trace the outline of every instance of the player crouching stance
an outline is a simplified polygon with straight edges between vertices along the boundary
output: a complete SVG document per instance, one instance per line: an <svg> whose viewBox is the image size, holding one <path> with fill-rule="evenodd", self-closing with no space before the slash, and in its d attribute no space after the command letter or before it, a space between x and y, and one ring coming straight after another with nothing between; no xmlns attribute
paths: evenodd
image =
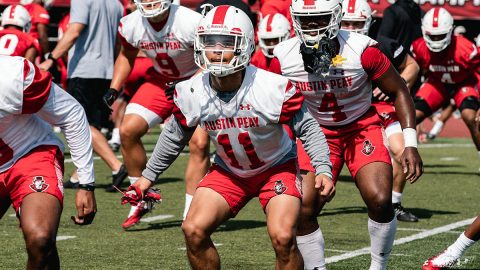
<svg viewBox="0 0 480 270"><path fill-rule="evenodd" d="M76 198L77 216L72 218L76 224L85 225L92 223L96 210L96 204L94 194L94 180L91 135L84 111L78 102L51 81L51 75L40 70L24 58L16 57L0 56L0 97L0 218L4 215L11 203L15 208L25 240L28 256L27 269L61 269L55 241L63 205L63 144L52 131L51 125L61 127L70 148L71 156L76 167L80 183Z"/></svg>
<svg viewBox="0 0 480 270"><path fill-rule="evenodd" d="M321 128L302 105L303 97L287 79L278 75L250 66L250 56L254 49L254 31L248 15L233 6L218 6L210 11L201 21L196 32L195 49L196 63L207 71L193 77L187 81L177 84L174 96L174 116L167 124L158 141L154 152L140 178L130 189L139 189L143 194L152 186L155 179L169 167L187 143L198 124L204 129L216 146L217 152L215 162L200 183L194 195L191 207L182 226L185 236L189 261L193 269L220 269L220 260L210 236L220 224L235 216L250 199L258 196L266 214L267 228L276 256L276 269L303 269L303 263L295 242L296 227L301 205L301 184L296 161L296 147L283 128L283 124L289 124L297 137L304 141L316 171L315 186L325 197L330 197L334 191L331 179L331 166L328 149Z"/></svg>

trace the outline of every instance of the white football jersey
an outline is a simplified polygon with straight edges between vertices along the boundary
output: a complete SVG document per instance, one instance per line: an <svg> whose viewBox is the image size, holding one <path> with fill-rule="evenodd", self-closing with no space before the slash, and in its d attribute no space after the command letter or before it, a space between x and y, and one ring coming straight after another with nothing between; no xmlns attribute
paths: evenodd
<svg viewBox="0 0 480 270"><path fill-rule="evenodd" d="M158 32L153 28L146 18L143 17L138 10L122 18L119 27L119 34L132 46L139 49L145 53L147 57L152 59L154 68L158 73L168 81L184 78L188 78L194 74L198 70L198 66L194 63L194 53L193 44L195 37L195 32L198 24L201 18L201 14L184 7L171 4L170 11L167 21L162 29Z"/></svg>
<svg viewBox="0 0 480 270"><path fill-rule="evenodd" d="M34 65L23 58L19 57L2 57L0 59L3 62L0 66L0 84L0 106L0 173L11 167L17 160L34 148L40 145L56 145L63 149L63 144L52 131L52 127L47 123L32 113L36 113L43 105L47 101L51 87L50 74L47 78L36 72ZM29 93L34 93L37 95L33 96ZM34 90L30 87L38 87Z"/></svg>
<svg viewBox="0 0 480 270"><path fill-rule="evenodd" d="M280 62L282 74L292 81L305 97L305 102L311 114L321 125L328 126L339 126L348 124L353 122L365 113L371 107L372 86L368 75L362 66L361 60L361 56L364 50L368 47L376 44L376 41L364 35L340 30L338 36L340 47L338 55L334 58L333 63L330 67L328 73L317 75L307 73L304 69L304 64L300 50L300 45L301 41L296 37L281 43L274 48L274 54Z"/></svg>
<svg viewBox="0 0 480 270"><path fill-rule="evenodd" d="M251 177L266 170L281 160L292 148L292 141L280 123L286 121L285 116L294 112L293 107L298 111L304 98L287 79L282 76L265 71L248 65L242 85L233 98L227 103L217 97L217 92L210 87L209 73L205 72L196 75L189 80L177 84L174 102L181 112L182 124L191 127L200 125L209 135L216 147L218 155L232 173L242 178Z"/></svg>

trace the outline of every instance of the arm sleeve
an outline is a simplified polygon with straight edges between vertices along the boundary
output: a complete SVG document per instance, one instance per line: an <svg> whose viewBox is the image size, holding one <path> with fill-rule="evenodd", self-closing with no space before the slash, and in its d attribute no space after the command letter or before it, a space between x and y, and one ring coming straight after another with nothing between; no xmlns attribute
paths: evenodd
<svg viewBox="0 0 480 270"><path fill-rule="evenodd" d="M316 171L316 175L323 174L332 177L332 165L330 159L330 151L324 134L318 123L315 120L308 111L304 104L298 112L297 112L292 120L292 129L297 137L302 141L304 148L311 160L311 162Z"/></svg>
<svg viewBox="0 0 480 270"><path fill-rule="evenodd" d="M148 161L145 169L142 173L142 176L152 182L156 180L158 176L162 174L175 160L189 141L193 134L195 129L184 129L175 117L172 117L170 121L168 121L160 135L152 155Z"/></svg>
<svg viewBox="0 0 480 270"><path fill-rule="evenodd" d="M71 0L70 23L80 23L86 25L88 25L89 19L89 2L91 1L83 0Z"/></svg>
<svg viewBox="0 0 480 270"><path fill-rule="evenodd" d="M378 47L374 46L370 46L365 49L361 56L361 63L363 68L367 73L369 77L372 81L375 80L381 76L387 71L391 64L387 57L382 53Z"/></svg>
<svg viewBox="0 0 480 270"><path fill-rule="evenodd" d="M55 84L51 88L49 99L46 103L36 115L53 125L60 127L70 149L71 156L74 164L77 168L77 172L80 184L91 184L95 183L93 160L92 146L91 142L92 140L89 125L84 111L81 105L71 96Z"/></svg>

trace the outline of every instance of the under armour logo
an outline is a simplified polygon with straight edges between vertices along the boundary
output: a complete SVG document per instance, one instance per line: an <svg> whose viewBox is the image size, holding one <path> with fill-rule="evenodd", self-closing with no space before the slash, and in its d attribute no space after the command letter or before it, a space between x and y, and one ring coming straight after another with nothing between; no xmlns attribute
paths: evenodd
<svg viewBox="0 0 480 270"><path fill-rule="evenodd" d="M333 69L333 75L345 75L345 70L341 69Z"/></svg>
<svg viewBox="0 0 480 270"><path fill-rule="evenodd" d="M239 106L240 110L251 110L252 108L253 107L249 104L240 104Z"/></svg>

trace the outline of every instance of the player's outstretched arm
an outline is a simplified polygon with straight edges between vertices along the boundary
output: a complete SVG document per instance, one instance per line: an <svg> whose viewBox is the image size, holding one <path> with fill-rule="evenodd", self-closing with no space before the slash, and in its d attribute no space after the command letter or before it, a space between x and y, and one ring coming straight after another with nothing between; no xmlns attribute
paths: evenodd
<svg viewBox="0 0 480 270"><path fill-rule="evenodd" d="M95 179L94 175L92 145L91 144L91 134L87 119L84 111L80 104L71 96L55 84L52 84L49 98L41 110L37 112L37 115L54 126L60 127L65 136L65 138L70 149L71 156L74 164L77 168L77 172L79 179L80 188L76 195L76 201L77 215L71 219L78 225L85 225L90 224L93 220L97 210L94 192Z"/></svg>
<svg viewBox="0 0 480 270"><path fill-rule="evenodd" d="M330 159L330 154L328 145L325 136L318 123L311 115L308 111L304 104L292 119L292 126L295 134L302 142L305 150L311 159L312 164L316 171L315 188L319 190L321 196L325 198L325 201L329 201L332 199L335 192L335 188L332 181L332 174L331 170L332 166Z"/></svg>
<svg viewBox="0 0 480 270"><path fill-rule="evenodd" d="M401 160L404 174L406 174L406 179L413 183L423 174L423 162L418 152L417 147L415 112L413 100L405 83L391 64L386 71L374 81L383 92L390 96L395 97L395 108L401 124L403 131L405 143L405 148Z"/></svg>
<svg viewBox="0 0 480 270"><path fill-rule="evenodd" d="M148 161L145 169L142 173L143 178L151 181L155 181L159 175L163 173L175 160L188 143L194 132L195 128L189 128L183 127L175 117L172 117L166 124L158 140L152 155Z"/></svg>

